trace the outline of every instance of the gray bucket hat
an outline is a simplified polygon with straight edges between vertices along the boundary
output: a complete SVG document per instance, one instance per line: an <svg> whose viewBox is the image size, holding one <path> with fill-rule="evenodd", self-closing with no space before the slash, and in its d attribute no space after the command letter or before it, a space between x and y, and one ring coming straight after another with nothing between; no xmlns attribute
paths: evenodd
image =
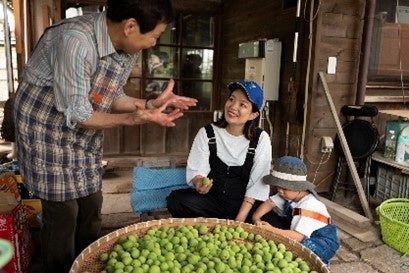
<svg viewBox="0 0 409 273"><path fill-rule="evenodd" d="M282 188L297 191L309 191L317 197L318 195L314 189L315 185L307 180L307 170L306 166L302 160L296 157L287 156L283 156L278 159L274 164L271 174L263 177L263 182L272 186L276 186Z"/></svg>

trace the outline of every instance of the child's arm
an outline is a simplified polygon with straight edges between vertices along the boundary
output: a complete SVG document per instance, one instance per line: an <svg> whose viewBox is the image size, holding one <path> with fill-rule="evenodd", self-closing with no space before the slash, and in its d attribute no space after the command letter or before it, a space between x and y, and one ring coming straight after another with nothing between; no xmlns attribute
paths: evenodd
<svg viewBox="0 0 409 273"><path fill-rule="evenodd" d="M255 223L255 224L260 221L261 221L261 217L270 211L275 207L275 205L269 197L268 199L261 204L254 213L252 217L253 223Z"/></svg>
<svg viewBox="0 0 409 273"><path fill-rule="evenodd" d="M240 221L244 222L246 219L251 209L255 202L255 199L247 197L245 197L240 208L238 213L235 219L236 221Z"/></svg>

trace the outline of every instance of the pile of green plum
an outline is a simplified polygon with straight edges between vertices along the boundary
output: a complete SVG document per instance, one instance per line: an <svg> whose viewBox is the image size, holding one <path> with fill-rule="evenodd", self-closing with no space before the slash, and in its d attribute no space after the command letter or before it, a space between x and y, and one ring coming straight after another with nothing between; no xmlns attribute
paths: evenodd
<svg viewBox="0 0 409 273"><path fill-rule="evenodd" d="M249 272L256 273L317 273L316 271L312 271L306 261L299 257L295 258L292 252L286 249L285 245L281 243L276 244L273 240L266 240L261 235L248 232L241 226L233 227L218 225L211 228L203 224L196 225L182 225L174 227L162 226L149 228L143 236L132 233L118 238L111 251L99 254L99 258L104 264L103 270L99 273L120 273L124 272L139 273L224 273L245 273Z"/></svg>

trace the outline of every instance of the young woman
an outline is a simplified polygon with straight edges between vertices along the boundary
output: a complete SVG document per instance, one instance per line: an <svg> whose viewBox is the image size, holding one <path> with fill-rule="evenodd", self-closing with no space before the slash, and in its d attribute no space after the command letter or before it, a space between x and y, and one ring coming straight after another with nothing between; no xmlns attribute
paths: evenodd
<svg viewBox="0 0 409 273"><path fill-rule="evenodd" d="M187 163L187 182L192 188L173 191L167 198L167 207L173 217L212 217L230 219L241 221L251 221L251 212L263 201L269 197L269 186L262 183L262 178L269 173L271 165L271 142L267 133L258 127L263 101L263 91L254 81L242 81L240 82L233 82L228 85L230 94L224 106L224 112L220 120L201 128L195 138L191 148Z"/></svg>
<svg viewBox="0 0 409 273"><path fill-rule="evenodd" d="M279 158L274 164L273 169L271 174L264 177L263 181L267 184L277 188L277 193L260 205L253 215L253 221L256 225L300 242L320 257L324 263L328 264L329 260L334 256L339 246L336 229L335 225L331 221L330 216L324 203L320 201L312 183L307 180L307 169L304 163L301 159L289 156Z"/></svg>

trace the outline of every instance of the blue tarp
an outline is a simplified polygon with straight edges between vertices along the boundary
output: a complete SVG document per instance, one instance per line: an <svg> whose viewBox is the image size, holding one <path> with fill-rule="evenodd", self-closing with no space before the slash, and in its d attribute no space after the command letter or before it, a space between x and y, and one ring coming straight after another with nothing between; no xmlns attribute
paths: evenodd
<svg viewBox="0 0 409 273"><path fill-rule="evenodd" d="M186 170L182 168L165 169L140 167L135 167L133 171L133 184L131 192L131 205L134 213L142 213L156 209L166 208L166 197L174 190L189 187L186 182Z"/></svg>

